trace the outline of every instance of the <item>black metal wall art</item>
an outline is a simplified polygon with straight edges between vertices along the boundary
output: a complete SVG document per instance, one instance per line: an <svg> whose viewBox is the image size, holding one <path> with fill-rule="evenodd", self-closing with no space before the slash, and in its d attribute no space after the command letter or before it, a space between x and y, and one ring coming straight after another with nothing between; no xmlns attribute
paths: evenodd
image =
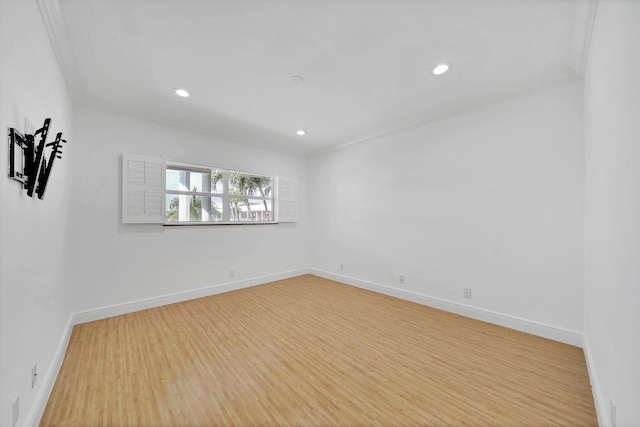
<svg viewBox="0 0 640 427"><path fill-rule="evenodd" d="M57 133L55 140L50 143L46 143L51 119L47 118L44 122L43 127L37 130L33 135L29 134L23 135L14 128L9 128L8 138L9 142L9 177L23 184L28 196L33 197L34 191L39 199L43 199L46 188L55 158L61 159L61 146L68 141L62 139L62 132ZM47 160L46 151L49 151Z"/></svg>

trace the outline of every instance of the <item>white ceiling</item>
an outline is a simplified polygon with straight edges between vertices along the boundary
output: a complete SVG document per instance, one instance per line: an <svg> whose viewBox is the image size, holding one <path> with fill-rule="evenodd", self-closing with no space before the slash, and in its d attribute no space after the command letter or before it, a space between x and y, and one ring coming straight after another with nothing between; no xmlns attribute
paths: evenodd
<svg viewBox="0 0 640 427"><path fill-rule="evenodd" d="M585 0L37 0L74 100L102 105L235 141L286 151L312 153L363 140L447 114L503 98L561 80L581 77L588 31L589 9ZM430 72L438 62L452 62L452 71L437 77ZM171 89L182 86L193 94L188 98L178 98ZM303 138L294 134L299 127L309 132ZM297 75L304 78L302 85L290 77Z"/></svg>

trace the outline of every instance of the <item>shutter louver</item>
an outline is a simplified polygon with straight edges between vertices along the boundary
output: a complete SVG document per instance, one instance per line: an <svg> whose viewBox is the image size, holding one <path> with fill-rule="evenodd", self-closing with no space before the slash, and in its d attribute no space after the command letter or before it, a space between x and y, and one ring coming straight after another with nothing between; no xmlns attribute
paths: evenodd
<svg viewBox="0 0 640 427"><path fill-rule="evenodd" d="M122 193L123 197L122 218L122 223L163 223L164 219L162 198L164 193L165 166L162 158L123 154L123 168Z"/></svg>
<svg viewBox="0 0 640 427"><path fill-rule="evenodd" d="M278 222L297 222L297 182L293 179L278 177Z"/></svg>

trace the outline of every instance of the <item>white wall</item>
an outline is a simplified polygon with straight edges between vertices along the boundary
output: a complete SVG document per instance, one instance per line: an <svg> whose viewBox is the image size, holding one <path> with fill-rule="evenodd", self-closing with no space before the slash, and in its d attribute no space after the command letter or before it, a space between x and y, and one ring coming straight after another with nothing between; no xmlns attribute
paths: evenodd
<svg viewBox="0 0 640 427"><path fill-rule="evenodd" d="M206 287L265 276L308 267L307 243L309 222L306 207L307 182L306 159L219 140L211 136L192 132L87 106L78 106L74 118L75 134L78 141L74 167L74 199L71 207L73 226L70 238L74 263L70 278L74 285L73 308L77 312ZM264 225L164 227L160 225L121 224L121 156L123 152L163 156L171 160L223 167L298 179L300 213L299 222L292 224ZM230 269L235 269L235 278L230 277Z"/></svg>
<svg viewBox="0 0 640 427"><path fill-rule="evenodd" d="M583 147L581 86L579 82L566 82L546 89L402 131L312 158L310 169L313 220L312 245L312 267L327 272L425 295L547 325L579 334L583 327ZM472 299L463 299L463 288L472 288ZM406 285L399 285L399 274L406 274Z"/></svg>
<svg viewBox="0 0 640 427"><path fill-rule="evenodd" d="M585 335L590 363L592 383L596 386L597 400L601 425L612 425L610 417L610 401L614 400L617 410L617 426L640 426L640 311L637 306L640 299L640 2L634 1L601 0L598 5L585 78L586 164L585 255Z"/></svg>
<svg viewBox="0 0 640 427"><path fill-rule="evenodd" d="M19 425L24 423L53 361L71 312L71 286L66 277L66 264L69 254L65 239L69 224L67 213L70 195L72 153L76 142L72 133L72 112L64 81L53 53L35 1L13 0L0 0L0 125L5 133L8 127L15 127L24 132L25 116L38 128L48 116L52 119L49 143L60 130L70 142L64 148L63 159L55 162L44 200L28 197L18 182L7 179L8 152L4 136L0 153L0 164L3 171L0 182L0 426L12 426L12 402L18 394L21 401ZM35 389L31 388L31 368L35 363L39 369L39 382Z"/></svg>

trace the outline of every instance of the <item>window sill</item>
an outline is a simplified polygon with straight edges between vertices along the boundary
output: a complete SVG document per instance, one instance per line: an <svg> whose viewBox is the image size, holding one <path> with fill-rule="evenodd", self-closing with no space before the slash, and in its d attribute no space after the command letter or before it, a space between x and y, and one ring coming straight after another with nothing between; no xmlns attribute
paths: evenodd
<svg viewBox="0 0 640 427"><path fill-rule="evenodd" d="M166 222L162 225L171 227L176 226L217 226L250 225L269 225L278 224L278 221L260 222L251 222L236 221L232 222Z"/></svg>

